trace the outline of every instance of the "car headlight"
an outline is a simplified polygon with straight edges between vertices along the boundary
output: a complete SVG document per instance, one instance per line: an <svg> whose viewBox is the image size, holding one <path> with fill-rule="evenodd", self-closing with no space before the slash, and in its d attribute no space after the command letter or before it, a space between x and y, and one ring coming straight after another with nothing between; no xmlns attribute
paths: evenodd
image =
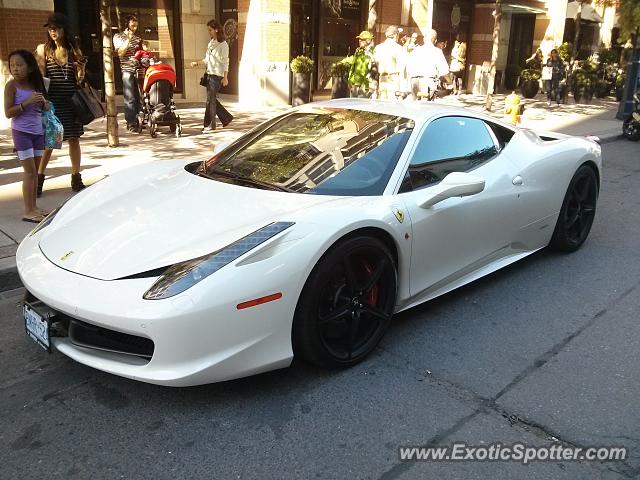
<svg viewBox="0 0 640 480"><path fill-rule="evenodd" d="M60 205L46 216L29 234L29 236L32 236L48 226L52 221L58 212L59 212L63 205Z"/></svg>
<svg viewBox="0 0 640 480"><path fill-rule="evenodd" d="M148 300L165 299L180 294L215 272L271 238L292 226L293 222L277 222L266 226L238 240L232 244L217 251L195 259L179 263L168 268L142 297Z"/></svg>

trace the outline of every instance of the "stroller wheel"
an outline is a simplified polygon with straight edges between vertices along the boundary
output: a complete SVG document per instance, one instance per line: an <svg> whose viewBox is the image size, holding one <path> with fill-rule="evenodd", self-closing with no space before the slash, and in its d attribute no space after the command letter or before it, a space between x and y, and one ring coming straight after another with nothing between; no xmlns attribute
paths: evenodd
<svg viewBox="0 0 640 480"><path fill-rule="evenodd" d="M175 133L176 135L176 137L181 137L182 131L182 129L181 124L177 124L177 128Z"/></svg>
<svg viewBox="0 0 640 480"><path fill-rule="evenodd" d="M157 135L157 127L155 123L152 123L150 126L150 134L152 138L155 138Z"/></svg>
<svg viewBox="0 0 640 480"><path fill-rule="evenodd" d="M177 129L177 124L170 124L170 131L171 133L175 133Z"/></svg>

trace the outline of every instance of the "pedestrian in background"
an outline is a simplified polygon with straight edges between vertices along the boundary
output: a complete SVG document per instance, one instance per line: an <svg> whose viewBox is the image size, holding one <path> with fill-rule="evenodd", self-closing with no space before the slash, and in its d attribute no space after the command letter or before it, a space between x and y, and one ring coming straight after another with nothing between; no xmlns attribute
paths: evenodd
<svg viewBox="0 0 640 480"><path fill-rule="evenodd" d="M44 26L47 27L47 42L37 46L36 57L42 75L49 79L48 95L49 101L53 104L56 115L64 127L64 133L63 140L68 142L71 162L71 187L73 191L79 191L85 188L80 174L81 152L79 138L84 134L83 125L78 119L73 109L71 100L77 89L77 85L83 81L85 73L86 60L69 30L67 17L62 14L53 12ZM37 193L39 197L42 193L46 167L51 157L52 150L47 148L44 152L38 170L38 184Z"/></svg>
<svg viewBox="0 0 640 480"><path fill-rule="evenodd" d="M220 24L214 18L207 23L208 32L211 39L206 50L203 60L191 62L191 66L196 67L200 64L204 64L205 70L207 94L207 98L204 119L204 127L201 133L207 133L216 129L216 115L220 120L223 127L227 126L233 119L233 117L218 100L217 96L221 86L228 86L229 52L229 47L225 39L223 30Z"/></svg>
<svg viewBox="0 0 640 480"><path fill-rule="evenodd" d="M462 93L463 79L466 63L466 53L467 47L464 34L458 34L454 43L454 45L451 51L450 60L450 66L449 68L454 77L454 94L458 94Z"/></svg>
<svg viewBox="0 0 640 480"><path fill-rule="evenodd" d="M550 57L547 61L546 66L547 71L550 71L550 77L552 78L546 80L546 86L548 105L550 106L554 100L559 105L560 105L563 94L561 85L562 81L565 77L565 65L559 56L557 49L552 49L550 53Z"/></svg>
<svg viewBox="0 0 640 480"><path fill-rule="evenodd" d="M136 33L139 25L137 17L131 14L126 16L125 22L127 26L124 31L118 33L113 36L113 43L118 55L120 62L122 76L124 105L124 113L128 131L137 133L139 130L139 125L138 114L141 109L141 102L139 85L138 80L138 67L139 63L135 56L138 50L142 50L142 39Z"/></svg>
<svg viewBox="0 0 640 480"><path fill-rule="evenodd" d="M400 86L400 76L405 68L405 49L397 43L399 33L399 29L395 26L389 26L385 31L386 40L381 44L376 47L374 58L378 66L379 78L379 98L395 98L395 92L399 90Z"/></svg>
<svg viewBox="0 0 640 480"><path fill-rule="evenodd" d="M439 83L439 79L449 73L449 67L447 63L442 50L435 45L437 38L437 32L431 29L429 41L423 45L415 48L409 57L407 64L408 66L408 74L411 79L411 93L414 100L418 99L419 94L427 94L431 96L436 92Z"/></svg>
<svg viewBox="0 0 640 480"><path fill-rule="evenodd" d="M351 97L357 97L366 98L371 96L370 84L371 80L371 73L374 53L373 42L373 35L368 31L362 31L357 37L359 45L354 54L348 77L348 82L351 93Z"/></svg>
<svg viewBox="0 0 640 480"><path fill-rule="evenodd" d="M5 116L11 119L11 124L14 147L23 169L22 189L24 208L23 221L37 223L43 220L47 213L39 209L36 203L37 177L38 167L44 152L45 139L42 118L42 111L50 109L42 76L35 58L31 52L24 50L17 50L9 54L9 69L13 78L5 85L4 96L4 106Z"/></svg>

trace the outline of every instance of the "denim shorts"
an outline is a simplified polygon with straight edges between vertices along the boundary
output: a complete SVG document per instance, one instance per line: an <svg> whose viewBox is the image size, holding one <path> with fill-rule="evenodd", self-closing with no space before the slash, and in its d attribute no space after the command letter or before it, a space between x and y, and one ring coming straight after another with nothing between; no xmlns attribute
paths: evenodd
<svg viewBox="0 0 640 480"><path fill-rule="evenodd" d="M12 129L12 133L14 145L14 148L20 161L32 158L42 156L45 148L45 138L44 134L33 134Z"/></svg>

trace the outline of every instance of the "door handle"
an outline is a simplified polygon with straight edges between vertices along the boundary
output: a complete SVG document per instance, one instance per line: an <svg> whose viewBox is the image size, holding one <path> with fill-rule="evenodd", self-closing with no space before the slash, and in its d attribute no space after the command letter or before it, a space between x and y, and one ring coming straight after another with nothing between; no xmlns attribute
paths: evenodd
<svg viewBox="0 0 640 480"><path fill-rule="evenodd" d="M518 186L524 185L523 184L523 178L519 175L518 175L514 177L512 181L513 185Z"/></svg>

